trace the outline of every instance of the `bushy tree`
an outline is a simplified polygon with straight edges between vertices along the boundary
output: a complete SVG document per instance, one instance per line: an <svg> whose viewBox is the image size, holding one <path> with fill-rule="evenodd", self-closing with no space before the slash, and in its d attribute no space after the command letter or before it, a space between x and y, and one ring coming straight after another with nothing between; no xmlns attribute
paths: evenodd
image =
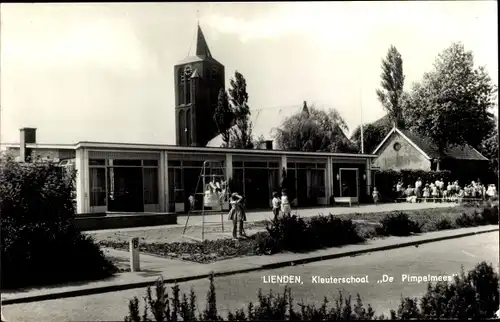
<svg viewBox="0 0 500 322"><path fill-rule="evenodd" d="M36 160L32 163L21 163L14 161L12 156L1 156L0 161L0 188L2 288L11 288L108 277L117 270L104 256L99 247L91 238L74 229L72 221L76 212L73 203L75 174L73 170L63 169L53 162Z"/></svg>
<svg viewBox="0 0 500 322"><path fill-rule="evenodd" d="M234 115L235 125L231 130L230 145L231 148L249 149L253 148L253 141L252 132L253 126L250 120L251 112L248 103L248 97L246 80L242 74L236 71L234 77L230 80L229 101Z"/></svg>
<svg viewBox="0 0 500 322"><path fill-rule="evenodd" d="M265 139L264 135L261 135L254 140L253 145L255 149L260 149L262 148L262 144L266 142L266 137Z"/></svg>
<svg viewBox="0 0 500 322"><path fill-rule="evenodd" d="M230 142L231 134L231 127L234 122L235 115L229 103L227 93L224 89L220 89L218 97L218 103L214 113L213 117L218 129L218 133L222 136L223 146L228 147Z"/></svg>
<svg viewBox="0 0 500 322"><path fill-rule="evenodd" d="M498 148L499 141L497 126L492 131L489 136L485 138L481 144L479 151L486 157L489 159L490 170L498 176L499 172Z"/></svg>
<svg viewBox="0 0 500 322"><path fill-rule="evenodd" d="M319 151L330 152L354 152L355 148L343 131L348 131L348 126L338 111L331 109L327 111L317 109L312 106L308 107L305 101L304 106L300 112L286 118L276 130L275 138L280 149L291 151L302 151L315 152Z"/></svg>
<svg viewBox="0 0 500 322"><path fill-rule="evenodd" d="M414 85L408 102L411 113L408 113L408 124L411 125L411 129L432 140L441 153L450 145L461 145L466 143L475 148L479 149L481 143L491 132L494 122L491 111L493 107L497 88L492 82L484 67L475 67L473 53L465 50L462 43L453 43L450 47L443 51L436 59L433 70L425 74L422 81Z"/></svg>
<svg viewBox="0 0 500 322"><path fill-rule="evenodd" d="M403 90L405 77L403 73L403 61L401 55L398 51L395 46L391 45L388 51L385 59L382 59L381 88L376 90L377 97L387 112L391 122L401 129L405 127L403 107L404 94Z"/></svg>
<svg viewBox="0 0 500 322"><path fill-rule="evenodd" d="M363 127L363 141L364 153L372 154L376 148L382 141L389 132L391 128L383 124L381 125L374 122L374 123L365 124ZM351 137L351 141L355 144L358 151L361 151L361 131L360 126L357 126L352 136Z"/></svg>

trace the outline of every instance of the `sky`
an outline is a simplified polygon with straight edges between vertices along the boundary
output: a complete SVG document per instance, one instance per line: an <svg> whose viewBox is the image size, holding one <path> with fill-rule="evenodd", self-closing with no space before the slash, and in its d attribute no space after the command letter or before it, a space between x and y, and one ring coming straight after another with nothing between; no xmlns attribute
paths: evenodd
<svg viewBox="0 0 500 322"><path fill-rule="evenodd" d="M226 88L236 69L246 77L255 135L269 136L285 117L299 111L303 101L323 109L334 108L341 113L352 131L361 122L371 122L383 116L384 112L374 92L380 87L381 59L385 56L390 45L396 46L403 58L406 90L422 78L423 73L431 70L436 56L453 42L459 41L474 53L476 64L485 66L494 82L498 84L497 1L387 2L368 2L190 3L141 3L1 4L0 11L0 135L1 143L18 143L20 127L36 127L38 143L73 144L79 141L166 144L175 144L173 65L185 58L193 50L198 19L213 56L226 67Z"/></svg>

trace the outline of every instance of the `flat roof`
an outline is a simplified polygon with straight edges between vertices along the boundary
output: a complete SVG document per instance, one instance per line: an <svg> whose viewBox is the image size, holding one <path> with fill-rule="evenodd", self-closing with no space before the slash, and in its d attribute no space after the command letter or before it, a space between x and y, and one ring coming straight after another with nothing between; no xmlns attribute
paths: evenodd
<svg viewBox="0 0 500 322"><path fill-rule="evenodd" d="M75 150L77 145L73 144L54 144L34 143L27 143L26 146L27 148L44 149L64 149ZM0 147L13 148L19 148L21 144L17 143L2 143L1 142Z"/></svg>
<svg viewBox="0 0 500 322"><path fill-rule="evenodd" d="M283 150L251 149L253 150L215 147L189 147L170 145L146 144L124 143L98 142L81 141L76 144L76 149L83 148L112 149L135 150L160 150L184 152L190 152L227 153L229 152L239 154L247 154L278 155L311 156L326 157L324 156L343 157L366 158L376 158L378 155L368 154L344 153L318 152L288 151Z"/></svg>
<svg viewBox="0 0 500 322"><path fill-rule="evenodd" d="M272 155L310 156L326 157L330 156L335 157L372 158L375 158L379 155L369 154L343 153L319 152L310 152L296 151L257 149L239 149L215 147L188 147L171 145L153 144L123 143L81 141L76 144L44 144L40 143L34 144L26 144L26 147L36 149L57 149L74 150L82 148L95 149L107 149L130 150L166 150L166 151L194 153L198 152L213 153L222 153L249 154ZM0 145L9 148L19 148L19 143L3 143Z"/></svg>

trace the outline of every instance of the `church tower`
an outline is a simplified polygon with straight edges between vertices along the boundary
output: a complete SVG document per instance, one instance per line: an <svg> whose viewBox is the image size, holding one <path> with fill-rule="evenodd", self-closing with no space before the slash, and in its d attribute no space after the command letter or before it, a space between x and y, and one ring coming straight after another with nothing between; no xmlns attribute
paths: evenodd
<svg viewBox="0 0 500 322"><path fill-rule="evenodd" d="M209 141L216 136L218 131L213 116L217 104L219 89L225 89L225 79L224 66L213 58L200 26L198 25L196 40L195 56L189 56L174 66L175 83L175 114L176 136L176 145L181 146L192 146L205 147Z"/></svg>

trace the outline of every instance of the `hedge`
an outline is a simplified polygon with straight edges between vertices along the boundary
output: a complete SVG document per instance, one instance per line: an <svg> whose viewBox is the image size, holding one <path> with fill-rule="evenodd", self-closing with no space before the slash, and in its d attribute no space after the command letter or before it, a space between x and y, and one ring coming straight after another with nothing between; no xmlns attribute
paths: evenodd
<svg viewBox="0 0 500 322"><path fill-rule="evenodd" d="M72 222L75 212L73 203L75 170L66 171L53 162L36 160L32 163L18 163L10 155L0 157L0 201L1 223L1 249L2 289L9 289L30 286L43 285L109 277L116 271L116 267L106 259L99 247L92 239L74 228Z"/></svg>
<svg viewBox="0 0 500 322"><path fill-rule="evenodd" d="M196 304L196 296L192 288L189 296L181 293L177 284L172 287L172 297L169 296L162 279L156 280L154 296L150 287L147 288L142 315L140 310L139 299L135 297L129 301L129 314L124 320L125 322L172 321L264 321L293 320L297 321L332 320L395 320L424 319L428 320L445 319L471 319L478 320L494 318L499 304L499 278L492 265L482 261L466 274L462 268L461 274L455 277L454 281L437 282L434 286L429 282L427 291L420 299L407 297L401 299L399 307L390 311L390 316L377 315L370 305L365 307L358 293L354 305L350 295L344 297L341 291L331 307L326 296L322 305L318 307L314 305L301 303L295 305L290 287L285 287L283 294L274 294L270 291L266 296L259 290L257 304L250 302L245 310L239 309L235 312L231 312L224 318L218 313L213 274L209 277L210 283L205 309L199 314Z"/></svg>

